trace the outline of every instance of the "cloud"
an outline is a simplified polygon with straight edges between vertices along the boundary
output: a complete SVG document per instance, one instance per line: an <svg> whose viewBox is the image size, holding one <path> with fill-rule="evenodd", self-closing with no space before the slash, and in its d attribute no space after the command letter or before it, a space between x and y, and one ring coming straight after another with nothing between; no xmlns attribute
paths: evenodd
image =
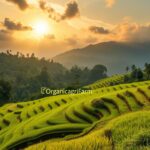
<svg viewBox="0 0 150 150"><path fill-rule="evenodd" d="M40 2L39 0L39 5L42 10L48 10L48 7L46 6L46 2L42 0Z"/></svg>
<svg viewBox="0 0 150 150"><path fill-rule="evenodd" d="M8 30L1 29L0 32L0 41L8 41L12 39L11 32L7 31Z"/></svg>
<svg viewBox="0 0 150 150"><path fill-rule="evenodd" d="M69 1L66 6L65 13L62 15L62 19L71 18L72 18L78 15L79 13L79 9L78 5L76 1Z"/></svg>
<svg viewBox="0 0 150 150"><path fill-rule="evenodd" d="M94 42L94 44L98 42L98 39L95 37L90 36L85 39L85 43L89 44L93 44Z"/></svg>
<svg viewBox="0 0 150 150"><path fill-rule="evenodd" d="M150 37L149 39L150 31L150 24L141 25L137 23L129 22L125 21L127 22L123 22L119 24L115 27L113 31L114 33L114 39L117 39L119 41L137 42L150 42Z"/></svg>
<svg viewBox="0 0 150 150"><path fill-rule="evenodd" d="M5 1L11 2L15 4L22 10L24 10L28 8L29 6L26 0L7 0Z"/></svg>
<svg viewBox="0 0 150 150"><path fill-rule="evenodd" d="M42 0L40 2L39 0L39 5L41 9L49 14L49 18L50 18L56 21L60 21L62 20L69 19L73 18L79 14L79 10L78 3L76 1L72 0L70 0L66 5L66 9L65 7L64 13L61 13L63 14L57 12L55 9L50 6L48 6L46 2Z"/></svg>
<svg viewBox="0 0 150 150"><path fill-rule="evenodd" d="M142 42L150 42L150 36L149 38L150 32L150 25L145 25L147 26L140 26L137 32L132 36L132 40Z"/></svg>
<svg viewBox="0 0 150 150"><path fill-rule="evenodd" d="M115 4L117 0L105 0L106 6L106 7L110 8Z"/></svg>
<svg viewBox="0 0 150 150"><path fill-rule="evenodd" d="M47 34L49 35L45 35L44 38L51 40L55 39L55 35L51 34Z"/></svg>
<svg viewBox="0 0 150 150"><path fill-rule="evenodd" d="M54 10L51 6L48 6L46 2L42 0L40 2L39 0L39 5L42 10L48 13L49 17L50 18L56 21L60 21L61 19L61 15Z"/></svg>
<svg viewBox="0 0 150 150"><path fill-rule="evenodd" d="M89 30L89 27L93 26L100 27L105 27L105 28L110 30L114 28L114 25L104 22L100 20L91 19L87 17L83 16L79 16L81 17L77 17L71 20L67 20L68 25L74 28L74 29L81 30L79 29L84 29L88 30L87 29Z"/></svg>
<svg viewBox="0 0 150 150"><path fill-rule="evenodd" d="M22 31L32 30L33 29L29 26L25 26L21 23L20 22L16 23L9 19L10 18L5 18L3 25L9 30L13 30Z"/></svg>
<svg viewBox="0 0 150 150"><path fill-rule="evenodd" d="M66 43L70 45L75 46L78 44L77 40L79 39L75 38L68 38L64 40L66 41Z"/></svg>
<svg viewBox="0 0 150 150"><path fill-rule="evenodd" d="M102 27L92 26L90 26L89 29L91 32L98 34L109 34L110 32L110 31Z"/></svg>

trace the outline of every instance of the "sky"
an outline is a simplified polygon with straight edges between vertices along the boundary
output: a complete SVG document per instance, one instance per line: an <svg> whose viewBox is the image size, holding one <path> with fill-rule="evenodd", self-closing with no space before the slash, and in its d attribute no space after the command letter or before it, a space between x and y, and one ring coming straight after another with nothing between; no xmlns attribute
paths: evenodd
<svg viewBox="0 0 150 150"><path fill-rule="evenodd" d="M150 4L150 0L38 0L0 0L0 51L4 51L10 49L15 53L20 52L25 54L30 53L35 53L36 56L42 57L46 57L50 58L56 55L72 49L80 48L88 45L97 43L110 41L125 42L150 42L150 10L149 8Z"/></svg>

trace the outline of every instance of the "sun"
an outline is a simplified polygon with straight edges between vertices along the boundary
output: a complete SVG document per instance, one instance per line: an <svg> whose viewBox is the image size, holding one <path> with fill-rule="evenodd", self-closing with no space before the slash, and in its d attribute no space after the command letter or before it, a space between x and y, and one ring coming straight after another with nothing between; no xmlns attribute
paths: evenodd
<svg viewBox="0 0 150 150"><path fill-rule="evenodd" d="M47 35L49 31L49 27L47 22L45 21L37 21L34 26L33 28L36 35L37 36L41 37L46 35L46 33Z"/></svg>

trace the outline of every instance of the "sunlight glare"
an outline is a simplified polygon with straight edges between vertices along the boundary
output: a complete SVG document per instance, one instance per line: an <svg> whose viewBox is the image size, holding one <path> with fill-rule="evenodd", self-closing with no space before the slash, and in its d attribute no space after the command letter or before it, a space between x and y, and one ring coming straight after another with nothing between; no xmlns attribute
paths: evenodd
<svg viewBox="0 0 150 150"><path fill-rule="evenodd" d="M28 4L37 4L37 0L28 0Z"/></svg>
<svg viewBox="0 0 150 150"><path fill-rule="evenodd" d="M40 21L36 22L34 26L34 30L37 36L44 36L48 33L49 29L48 23L43 21Z"/></svg>

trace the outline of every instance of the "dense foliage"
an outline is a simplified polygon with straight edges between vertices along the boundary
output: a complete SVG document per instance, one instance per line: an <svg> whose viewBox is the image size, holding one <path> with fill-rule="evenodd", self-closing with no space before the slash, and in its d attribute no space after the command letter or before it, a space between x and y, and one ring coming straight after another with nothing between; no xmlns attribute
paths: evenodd
<svg viewBox="0 0 150 150"><path fill-rule="evenodd" d="M126 71L129 72L130 70L130 73L127 73L124 78L124 82L127 83L138 81L150 80L150 64L147 63L146 62L143 70L140 68L134 65L133 65L130 67L126 67Z"/></svg>
<svg viewBox="0 0 150 150"><path fill-rule="evenodd" d="M91 70L87 68L81 68L77 66L73 66L71 69L67 69L62 65L53 61L53 60L43 58L39 59L33 54L29 55L28 53L26 56L18 52L18 53L14 54L9 50L5 53L1 53L0 56L0 103L4 103L12 101L21 101L26 100L35 99L46 96L41 94L41 87L47 87L53 89L67 88L71 88L75 89L91 83L99 79L101 79L107 77L107 69L105 66L101 65L97 65L93 68Z"/></svg>

